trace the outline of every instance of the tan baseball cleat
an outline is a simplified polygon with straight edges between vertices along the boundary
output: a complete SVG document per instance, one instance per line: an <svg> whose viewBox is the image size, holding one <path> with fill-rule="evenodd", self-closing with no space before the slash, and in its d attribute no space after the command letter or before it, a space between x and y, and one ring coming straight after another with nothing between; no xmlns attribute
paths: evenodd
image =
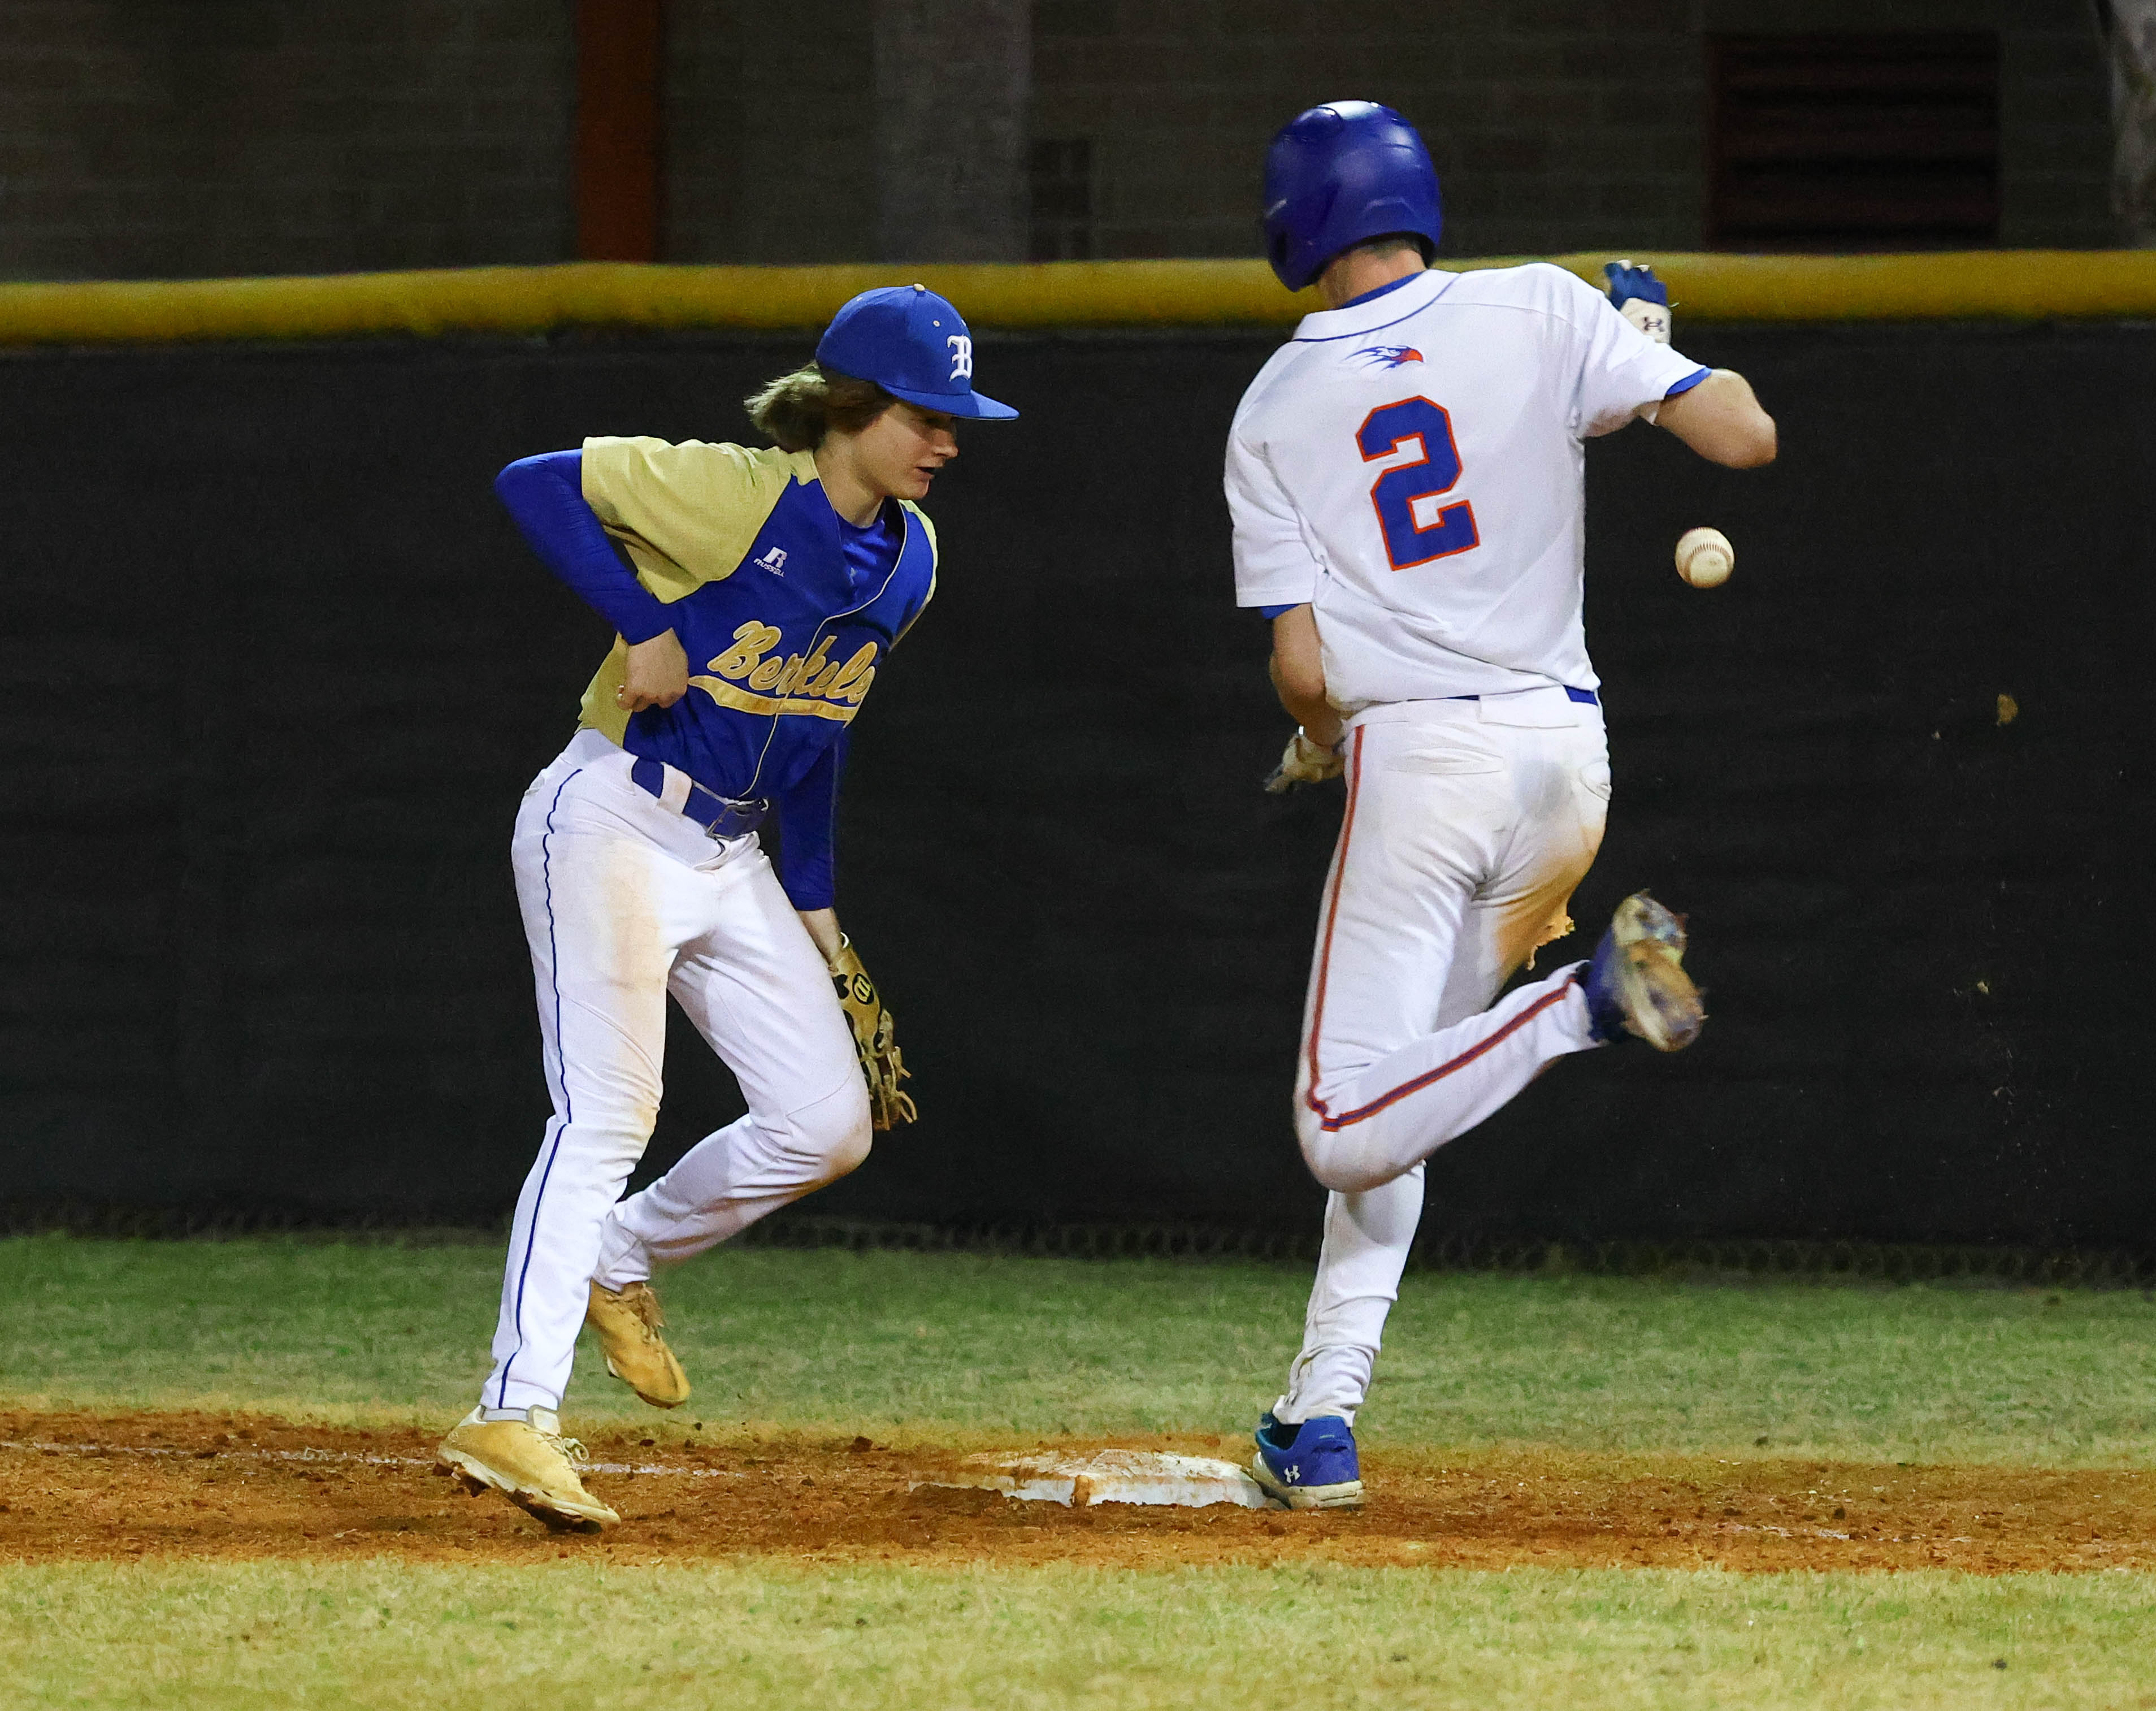
<svg viewBox="0 0 2156 1711"><path fill-rule="evenodd" d="M665 1320L655 1291L646 1282L636 1282L617 1292L595 1282L591 1287L586 1323L598 1333L609 1373L629 1385L640 1399L654 1406L667 1410L680 1405L690 1395L690 1385L681 1365L661 1335Z"/></svg>
<svg viewBox="0 0 2156 1711"><path fill-rule="evenodd" d="M532 1408L527 1421L486 1421L484 1408L477 1408L449 1432L438 1450L437 1464L474 1492L495 1489L555 1531L597 1532L621 1520L618 1513L588 1493L578 1472L588 1459L580 1442L560 1434L558 1417L552 1410Z"/></svg>

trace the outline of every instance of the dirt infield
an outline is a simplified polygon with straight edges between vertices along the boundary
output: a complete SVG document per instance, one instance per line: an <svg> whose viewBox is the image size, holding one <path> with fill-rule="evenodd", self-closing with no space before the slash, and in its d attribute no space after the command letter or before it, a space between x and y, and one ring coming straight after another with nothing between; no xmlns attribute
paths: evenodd
<svg viewBox="0 0 2156 1711"><path fill-rule="evenodd" d="M1979 1572L2156 1568L2156 1472L1626 1457L1532 1451L1368 1458L1369 1503L1361 1511L1321 1513L1098 1507L1070 1510L983 1492L908 1487L938 1475L937 1457L870 1443L788 1439L688 1443L619 1436L593 1440L592 1487L623 1512L624 1525L600 1537L552 1535L496 1497L470 1498L432 1472L432 1435L305 1426L249 1416L0 1413L0 1556L22 1559L398 1556L425 1560L519 1559L573 1554L627 1561L757 1556L819 1560L1074 1562L1123 1566L1318 1560L1359 1565L1724 1567L1741 1570L1950 1568ZM1116 1445L1237 1457L1236 1440L1181 1436Z"/></svg>

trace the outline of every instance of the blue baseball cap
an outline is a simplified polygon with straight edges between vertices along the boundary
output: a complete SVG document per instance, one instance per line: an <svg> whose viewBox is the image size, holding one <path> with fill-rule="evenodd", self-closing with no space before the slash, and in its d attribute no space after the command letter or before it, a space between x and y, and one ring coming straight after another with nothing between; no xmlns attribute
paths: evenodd
<svg viewBox="0 0 2156 1711"><path fill-rule="evenodd" d="M814 352L817 362L843 374L874 382L895 397L923 408L965 419L1015 419L1017 410L973 390L973 342L966 323L947 299L916 284L872 290L858 295L839 309Z"/></svg>

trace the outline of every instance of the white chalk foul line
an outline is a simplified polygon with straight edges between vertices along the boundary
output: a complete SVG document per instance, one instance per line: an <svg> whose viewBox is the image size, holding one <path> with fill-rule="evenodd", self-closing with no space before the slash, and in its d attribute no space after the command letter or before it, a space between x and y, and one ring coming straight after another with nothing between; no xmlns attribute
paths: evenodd
<svg viewBox="0 0 2156 1711"><path fill-rule="evenodd" d="M168 1458L184 1461L232 1460L428 1468L439 1465L434 1458L313 1449L222 1448L208 1452L163 1446L73 1444L38 1441L0 1440L0 1450L93 1458L122 1456ZM585 1464L584 1471L604 1474L747 1479L749 1474L730 1470L676 1466L593 1462Z"/></svg>

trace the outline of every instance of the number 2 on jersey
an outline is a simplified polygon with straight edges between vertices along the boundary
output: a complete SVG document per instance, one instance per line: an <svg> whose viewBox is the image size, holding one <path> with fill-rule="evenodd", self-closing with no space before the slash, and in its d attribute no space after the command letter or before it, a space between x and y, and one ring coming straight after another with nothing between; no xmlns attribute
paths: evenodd
<svg viewBox="0 0 2156 1711"><path fill-rule="evenodd" d="M1471 505L1466 501L1423 509L1432 516L1427 524L1417 521L1417 505L1450 491L1458 481L1462 467L1448 411L1426 398L1414 397L1372 409L1356 434L1358 448L1365 462L1393 455L1408 441L1419 440L1423 455L1386 470L1371 488L1371 501L1379 522L1391 567L1397 572L1473 549L1480 542Z"/></svg>

